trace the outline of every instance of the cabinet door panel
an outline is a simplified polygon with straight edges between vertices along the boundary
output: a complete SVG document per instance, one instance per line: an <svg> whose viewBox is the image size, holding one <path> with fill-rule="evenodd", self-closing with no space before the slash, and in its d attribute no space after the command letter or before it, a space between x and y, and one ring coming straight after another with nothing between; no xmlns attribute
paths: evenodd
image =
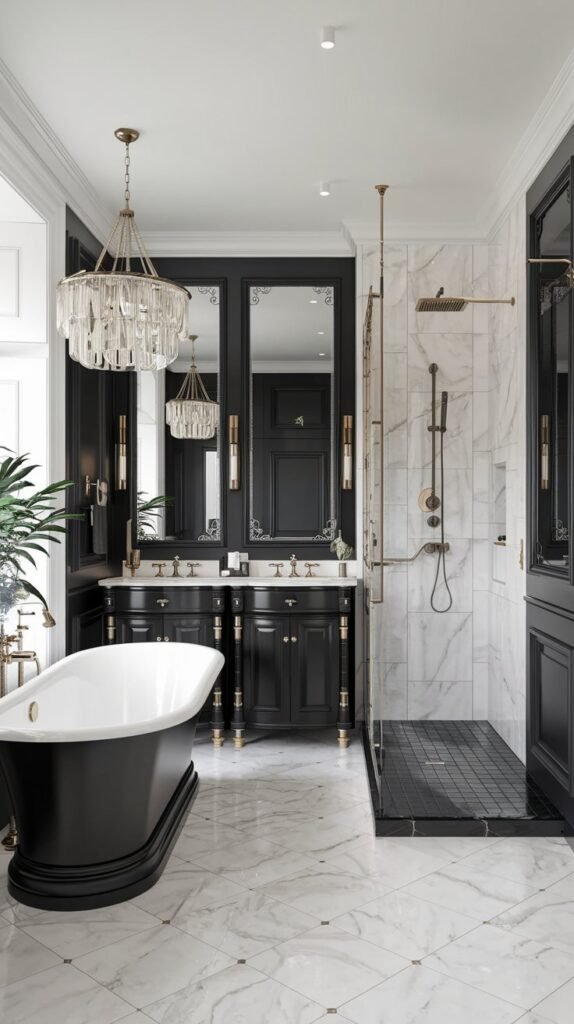
<svg viewBox="0 0 574 1024"><path fill-rule="evenodd" d="M163 636L162 616L151 617L127 616L118 616L116 619L116 642L121 643L127 643L156 642L158 637Z"/></svg>
<svg viewBox="0 0 574 1024"><path fill-rule="evenodd" d="M305 617L291 616L291 721L295 724L324 725L337 722L339 678L339 646L338 621L336 617Z"/></svg>
<svg viewBox="0 0 574 1024"><path fill-rule="evenodd" d="M289 723L290 718L289 695L289 649L291 645L283 640L290 635L288 617L244 617L243 671L244 683L244 700L247 720L255 724L284 725Z"/></svg>
<svg viewBox="0 0 574 1024"><path fill-rule="evenodd" d="M213 647L213 626L211 616L174 616L168 615L163 617L163 637L168 637L171 642L190 643Z"/></svg>

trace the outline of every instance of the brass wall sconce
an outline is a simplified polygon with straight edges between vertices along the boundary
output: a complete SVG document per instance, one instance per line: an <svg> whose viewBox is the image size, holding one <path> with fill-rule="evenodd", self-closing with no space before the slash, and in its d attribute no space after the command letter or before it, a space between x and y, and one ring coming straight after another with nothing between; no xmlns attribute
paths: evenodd
<svg viewBox="0 0 574 1024"><path fill-rule="evenodd" d="M239 433L239 415L229 415L228 420L229 465L229 490L240 490L240 456Z"/></svg>
<svg viewBox="0 0 574 1024"><path fill-rule="evenodd" d="M342 440L342 490L352 490L353 486L353 417L350 415L343 415Z"/></svg>
<svg viewBox="0 0 574 1024"><path fill-rule="evenodd" d="M118 439L115 448L115 489L118 491L127 491L127 416L123 414L118 417Z"/></svg>
<svg viewBox="0 0 574 1024"><path fill-rule="evenodd" d="M550 461L550 415L540 415L540 490L548 490L550 485L549 481Z"/></svg>

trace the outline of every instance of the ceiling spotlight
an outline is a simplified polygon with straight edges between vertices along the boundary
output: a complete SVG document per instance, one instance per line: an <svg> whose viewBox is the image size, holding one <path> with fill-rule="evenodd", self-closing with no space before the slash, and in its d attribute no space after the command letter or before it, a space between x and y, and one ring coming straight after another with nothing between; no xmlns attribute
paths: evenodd
<svg viewBox="0 0 574 1024"><path fill-rule="evenodd" d="M319 188L319 192L320 196L331 196L331 187L329 183L321 183Z"/></svg>
<svg viewBox="0 0 574 1024"><path fill-rule="evenodd" d="M325 333L325 331L318 331L317 334L320 335L324 335Z"/></svg>
<svg viewBox="0 0 574 1024"><path fill-rule="evenodd" d="M322 28L321 35L321 48L328 50L333 49L335 45L335 31L333 27L329 26Z"/></svg>
<svg viewBox="0 0 574 1024"><path fill-rule="evenodd" d="M325 352L320 352L318 353L319 357L323 357L325 356Z"/></svg>

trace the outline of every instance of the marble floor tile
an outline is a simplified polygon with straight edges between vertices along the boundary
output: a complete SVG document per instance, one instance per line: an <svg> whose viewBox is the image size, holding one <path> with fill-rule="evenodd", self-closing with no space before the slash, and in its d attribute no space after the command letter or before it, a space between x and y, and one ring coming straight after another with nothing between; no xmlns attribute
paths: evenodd
<svg viewBox="0 0 574 1024"><path fill-rule="evenodd" d="M263 894L309 914L316 916L321 920L329 920L336 916L372 900L388 891L388 887L372 877L362 878L354 873L331 869L328 862L324 864L318 864L316 870L298 873L265 886L260 889Z"/></svg>
<svg viewBox="0 0 574 1024"><path fill-rule="evenodd" d="M385 978L403 969L409 963L403 958L329 926L323 926L258 955L249 961L250 966L326 1007L336 1007L370 988Z"/></svg>
<svg viewBox="0 0 574 1024"><path fill-rule="evenodd" d="M442 865L442 861L418 848L416 844L406 845L391 838L378 838L357 846L338 856L329 859L329 867L331 871L351 872L366 878L376 879L390 889L397 888L422 877L436 872Z"/></svg>
<svg viewBox="0 0 574 1024"><path fill-rule="evenodd" d="M336 927L412 960L419 960L455 939L477 927L477 922L473 919L411 896L399 890L383 896L372 902L334 919L332 923Z"/></svg>
<svg viewBox="0 0 574 1024"><path fill-rule="evenodd" d="M480 853L496 843L502 843L502 839L498 837L470 836L416 836L416 845L421 851L438 860L442 860L444 864L453 863L476 853ZM409 847L412 841L410 838L397 838L392 840L398 848L402 846Z"/></svg>
<svg viewBox="0 0 574 1024"><path fill-rule="evenodd" d="M308 825L276 832L273 837L274 842L288 849L310 854L320 858L328 859L343 853L350 844L356 844L356 839L361 838L365 843L369 837L354 830L346 825L334 824L326 820L316 820Z"/></svg>
<svg viewBox="0 0 574 1024"><path fill-rule="evenodd" d="M489 919L501 913L534 894L533 888L520 881L512 881L484 872L480 872L467 868L464 860L424 877L406 887L405 891L413 895L469 916L481 922Z"/></svg>
<svg viewBox="0 0 574 1024"><path fill-rule="evenodd" d="M188 819L174 847L173 853L178 858L185 860L193 860L195 856L206 853L241 841L243 837L240 831L216 821L197 818L192 821Z"/></svg>
<svg viewBox="0 0 574 1024"><path fill-rule="evenodd" d="M246 887L254 888L313 866L317 860L303 854L284 849L280 845L261 838L244 838L242 843L233 845L198 856L194 860L195 864Z"/></svg>
<svg viewBox="0 0 574 1024"><path fill-rule="evenodd" d="M196 909L200 909L226 898L231 898L245 890L243 886L189 863L172 858L160 879L152 888L134 899L136 905L162 920L169 920L185 906L191 905Z"/></svg>
<svg viewBox="0 0 574 1024"><path fill-rule="evenodd" d="M340 1016L354 1024L423 1024L468 1024L512 1024L519 1019L523 1011L517 1007L422 967L412 966L372 989L363 995L339 1008Z"/></svg>
<svg viewBox="0 0 574 1024"><path fill-rule="evenodd" d="M285 833L290 834L294 830L310 827L317 821L317 814L306 809L295 810L292 805L281 806L277 804L272 811L254 821L237 828L244 835L260 837L275 842L276 835Z"/></svg>
<svg viewBox="0 0 574 1024"><path fill-rule="evenodd" d="M273 946L292 938L320 924L320 919L264 896L261 892L249 890L230 900L222 901L202 910L195 910L191 907L177 915L173 920L173 925L237 959L246 959Z"/></svg>
<svg viewBox="0 0 574 1024"><path fill-rule="evenodd" d="M536 1005L534 1012L540 1019L555 1024L571 1024L573 1016L574 998L574 980L571 980Z"/></svg>
<svg viewBox="0 0 574 1024"><path fill-rule="evenodd" d="M574 976L574 957L561 950L536 942L514 932L509 932L492 925L483 925L425 959L425 966L492 995L506 999L527 1011Z"/></svg>
<svg viewBox="0 0 574 1024"><path fill-rule="evenodd" d="M353 807L331 814L326 815L324 818L325 823L329 825L341 826L350 828L355 834L374 836L374 822L372 806L370 803L359 803Z"/></svg>
<svg viewBox="0 0 574 1024"><path fill-rule="evenodd" d="M154 929L114 944L79 958L75 963L78 968L134 1007L141 1008L230 965L233 960L221 952L191 936L171 926L160 926Z"/></svg>
<svg viewBox="0 0 574 1024"><path fill-rule="evenodd" d="M569 898L557 888L551 887L546 891L540 892L519 904L495 919L496 924L524 936L548 945L552 945L574 955L574 894Z"/></svg>
<svg viewBox="0 0 574 1024"><path fill-rule="evenodd" d="M492 873L513 880L521 880L535 888L547 887L574 872L574 853L563 838L557 837L517 837L507 839L503 845L497 844L467 858L466 862L467 866Z"/></svg>
<svg viewBox="0 0 574 1024"><path fill-rule="evenodd" d="M63 958L76 958L99 948L155 927L159 924L159 920L130 902L94 910L69 912L57 911L38 911L33 918L20 922L20 929Z"/></svg>
<svg viewBox="0 0 574 1024"><path fill-rule="evenodd" d="M60 958L33 938L26 935L13 925L7 924L0 928L0 986L4 986L55 966L61 963Z"/></svg>
<svg viewBox="0 0 574 1024"><path fill-rule="evenodd" d="M0 1019L7 1024L112 1024L133 1014L133 1007L107 990L72 965L62 965L42 972L30 978L13 983L0 989Z"/></svg>
<svg viewBox="0 0 574 1024"><path fill-rule="evenodd" d="M147 1007L146 1012L151 1019L162 1024L296 1024L313 1024L321 1010L320 1006L306 997L269 978L247 965L235 965Z"/></svg>

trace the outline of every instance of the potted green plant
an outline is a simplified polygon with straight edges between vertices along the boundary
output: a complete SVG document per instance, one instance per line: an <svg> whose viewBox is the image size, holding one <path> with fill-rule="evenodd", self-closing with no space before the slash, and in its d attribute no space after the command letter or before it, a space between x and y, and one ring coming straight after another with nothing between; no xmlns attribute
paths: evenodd
<svg viewBox="0 0 574 1024"><path fill-rule="evenodd" d="M38 599L47 610L47 602L44 596L26 577L26 571L29 566L36 568L36 560L38 553L49 557L48 544L61 542L59 535L67 533L62 521L82 517L64 509L54 507L57 497L73 485L71 481L58 481L39 490L34 490L34 484L31 478L39 466L30 463L28 454L14 456L7 448L0 446L8 454L0 463L0 622L17 602L31 595Z"/></svg>

